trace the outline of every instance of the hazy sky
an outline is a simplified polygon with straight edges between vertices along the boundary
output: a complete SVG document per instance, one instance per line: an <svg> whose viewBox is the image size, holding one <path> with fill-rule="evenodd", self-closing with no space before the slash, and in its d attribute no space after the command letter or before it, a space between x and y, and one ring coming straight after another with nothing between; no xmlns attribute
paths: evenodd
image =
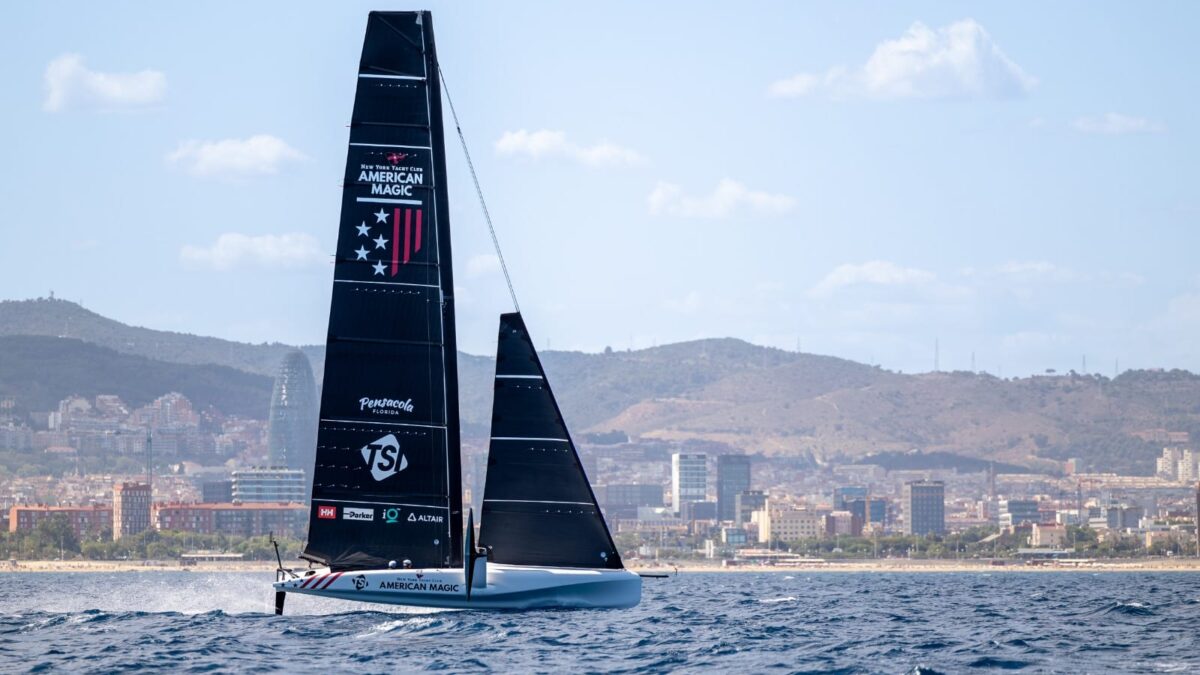
<svg viewBox="0 0 1200 675"><path fill-rule="evenodd" d="M540 347L598 350L721 336L867 361L906 371L932 369L934 340L940 340L942 369L978 368L1009 375L1082 366L1111 375L1114 367L1200 367L1198 135L1199 6L1193 3L694 3L507 3L431 2L440 53L527 320ZM324 340L347 130L366 14L379 3L7 2L0 11L0 185L0 297L18 299L56 293L123 322L242 340L314 343ZM492 353L497 313L510 307L460 149L448 149L461 348Z"/></svg>

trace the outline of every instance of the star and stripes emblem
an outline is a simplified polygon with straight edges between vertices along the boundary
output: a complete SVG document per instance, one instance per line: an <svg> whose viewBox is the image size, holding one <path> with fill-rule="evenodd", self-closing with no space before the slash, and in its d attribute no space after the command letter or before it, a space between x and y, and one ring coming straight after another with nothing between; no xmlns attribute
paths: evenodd
<svg viewBox="0 0 1200 675"><path fill-rule="evenodd" d="M353 251L357 260L368 263L373 271L372 276L396 276L401 266L409 263L415 254L422 250L423 242L423 208L397 207L389 209L380 207L378 211L370 214L375 221L368 226L366 218L356 228L357 232L355 237L359 247Z"/></svg>

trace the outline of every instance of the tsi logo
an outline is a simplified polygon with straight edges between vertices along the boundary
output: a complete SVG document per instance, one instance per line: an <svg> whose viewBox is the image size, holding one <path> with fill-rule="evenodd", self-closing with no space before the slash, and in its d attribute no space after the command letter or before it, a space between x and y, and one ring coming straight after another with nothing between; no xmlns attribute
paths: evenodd
<svg viewBox="0 0 1200 675"><path fill-rule="evenodd" d="M377 481L382 481L407 468L408 463L405 455L401 454L398 441L394 435L389 434L362 447L360 451L363 458L373 477Z"/></svg>
<svg viewBox="0 0 1200 675"><path fill-rule="evenodd" d="M343 507L343 520L364 521L374 521L374 510L370 509Z"/></svg>
<svg viewBox="0 0 1200 675"><path fill-rule="evenodd" d="M328 505L318 505L317 517L320 519L336 519L337 515L336 506Z"/></svg>
<svg viewBox="0 0 1200 675"><path fill-rule="evenodd" d="M368 582L364 575L360 574L353 578L353 583L355 590L361 591L367 587Z"/></svg>

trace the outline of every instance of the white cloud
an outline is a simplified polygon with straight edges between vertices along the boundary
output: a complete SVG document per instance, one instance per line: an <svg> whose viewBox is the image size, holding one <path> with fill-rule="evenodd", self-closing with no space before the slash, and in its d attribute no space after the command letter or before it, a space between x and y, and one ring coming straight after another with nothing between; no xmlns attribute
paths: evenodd
<svg viewBox="0 0 1200 675"><path fill-rule="evenodd" d="M696 196L686 195L678 185L660 181L648 197L649 210L652 215L668 215L685 217L719 219L746 212L768 215L776 215L788 212L794 207L795 200L788 196L752 190L741 183L732 179L726 178L721 180L711 194Z"/></svg>
<svg viewBox="0 0 1200 675"><path fill-rule="evenodd" d="M1010 261L999 266L996 270L997 274L1004 277L1009 281L1024 283L1041 282L1045 281L1068 282L1080 279L1079 275L1072 270L1046 261Z"/></svg>
<svg viewBox="0 0 1200 675"><path fill-rule="evenodd" d="M476 278L500 272L501 268L500 262L498 256L494 254L481 254L470 257L467 262L467 278Z"/></svg>
<svg viewBox="0 0 1200 675"><path fill-rule="evenodd" d="M809 295L816 297L827 297L844 288L862 285L887 286L905 286L929 284L935 280L935 275L931 272L915 268L906 268L891 262L876 260L858 264L841 264L828 274L809 291Z"/></svg>
<svg viewBox="0 0 1200 675"><path fill-rule="evenodd" d="M134 73L106 73L89 70L80 55L68 53L57 57L48 64L44 76L46 95L42 108L49 112L57 112L73 108L107 109L137 108L151 105L162 100L166 90L166 76L161 72L149 69Z"/></svg>
<svg viewBox="0 0 1200 675"><path fill-rule="evenodd" d="M180 259L184 264L194 267L225 271L237 268L294 269L312 268L328 262L331 258L322 248L315 237L304 233L290 233L278 235L248 235L237 233L226 233L220 235L211 246L185 245L180 252Z"/></svg>
<svg viewBox="0 0 1200 675"><path fill-rule="evenodd" d="M567 139L566 134L561 131L545 130L529 131L522 129L517 131L506 131L495 144L495 151L501 155L516 156L525 156L533 159L554 158L566 158L591 166L627 166L643 163L646 159L634 150L603 141L589 146L579 145Z"/></svg>
<svg viewBox="0 0 1200 675"><path fill-rule="evenodd" d="M865 63L859 68L834 67L822 74L802 73L774 82L767 91L772 97L793 98L823 93L832 98L900 99L905 98L1009 98L1023 95L1036 85L1036 79L1028 74L1005 54L981 25L972 19L964 19L940 28L933 29L917 21L901 37L880 43Z"/></svg>
<svg viewBox="0 0 1200 675"><path fill-rule="evenodd" d="M1113 135L1148 133L1161 133L1166 131L1165 124L1145 118L1129 116L1111 112L1097 117L1081 117L1073 122L1074 128L1080 132L1096 134Z"/></svg>
<svg viewBox="0 0 1200 675"><path fill-rule="evenodd" d="M305 159L305 155L277 137L260 133L245 139L226 139L214 141L187 140L183 142L166 157L167 161L180 166L193 175L231 177L251 175L275 174L283 163Z"/></svg>

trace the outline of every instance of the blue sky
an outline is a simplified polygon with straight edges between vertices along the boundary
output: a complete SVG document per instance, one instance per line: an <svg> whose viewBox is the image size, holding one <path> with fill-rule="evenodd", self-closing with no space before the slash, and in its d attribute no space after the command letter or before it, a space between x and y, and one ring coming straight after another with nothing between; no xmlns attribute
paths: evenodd
<svg viewBox="0 0 1200 675"><path fill-rule="evenodd" d="M1198 45L1190 33L1200 11L1194 4L1006 3L723 3L433 3L440 54L530 329L553 349L622 349L704 337L734 336L761 344L841 356L908 372L932 369L935 338L943 370L977 368L1007 376L1082 366L1107 374L1119 367L1199 367L1200 279L1196 270ZM15 300L54 293L124 322L248 341L320 342L324 338L349 114L367 3L51 3L7 4L0 12L0 76L7 89L0 115L0 296ZM460 151L448 148L461 347L475 353L492 353L496 315L510 306Z"/></svg>

